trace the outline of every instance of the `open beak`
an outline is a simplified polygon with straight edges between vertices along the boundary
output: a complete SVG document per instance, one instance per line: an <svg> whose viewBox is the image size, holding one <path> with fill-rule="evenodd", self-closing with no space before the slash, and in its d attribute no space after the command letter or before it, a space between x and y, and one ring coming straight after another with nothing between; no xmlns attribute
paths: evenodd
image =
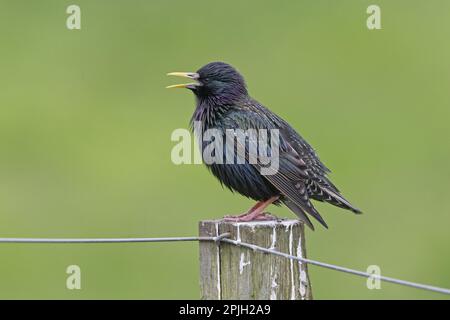
<svg viewBox="0 0 450 320"><path fill-rule="evenodd" d="M199 79L199 75L198 73L188 72L172 72L167 74L169 76L176 76L183 77L195 80ZM167 86L166 88L183 88L194 89L199 86L201 86L201 84L197 81L195 82L183 84L179 84Z"/></svg>

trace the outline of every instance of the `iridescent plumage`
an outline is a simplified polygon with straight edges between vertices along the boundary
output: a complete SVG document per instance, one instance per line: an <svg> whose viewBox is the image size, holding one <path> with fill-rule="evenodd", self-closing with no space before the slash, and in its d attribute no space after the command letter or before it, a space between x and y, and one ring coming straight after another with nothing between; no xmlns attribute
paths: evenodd
<svg viewBox="0 0 450 320"><path fill-rule="evenodd" d="M226 129L278 129L280 138L279 153L279 169L274 175L261 175L259 166L250 163L240 164L214 163L207 166L220 182L231 190L260 202L276 199L275 204L283 203L295 213L304 222L313 229L313 225L307 215L311 215L327 228L326 223L311 203L311 199L327 202L337 206L360 214L360 210L351 205L340 193L334 184L328 179L327 175L330 171L319 159L315 151L288 123L249 96L246 87L243 77L231 66L222 62L214 62L208 64L192 75L198 84L191 84L186 87L192 90L196 97L196 108L190 123L200 121L202 133L208 129L220 129L225 135Z"/></svg>

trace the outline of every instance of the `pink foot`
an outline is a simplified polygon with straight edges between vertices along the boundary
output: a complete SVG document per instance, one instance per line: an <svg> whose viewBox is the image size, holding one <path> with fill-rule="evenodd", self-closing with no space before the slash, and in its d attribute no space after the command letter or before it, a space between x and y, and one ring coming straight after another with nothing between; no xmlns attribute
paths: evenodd
<svg viewBox="0 0 450 320"><path fill-rule="evenodd" d="M256 214L250 213L245 214L237 216L226 216L222 219L225 221L234 222L241 222L262 221L270 221L277 220L277 217L274 216L267 213L262 213L256 212Z"/></svg>
<svg viewBox="0 0 450 320"><path fill-rule="evenodd" d="M238 222L259 221L265 221L276 220L277 218L269 214L263 212L267 206L271 204L275 201L279 199L279 196L274 196L265 201L260 201L255 204L249 211L243 214L236 216L225 216L224 219L226 221Z"/></svg>
<svg viewBox="0 0 450 320"><path fill-rule="evenodd" d="M245 212L245 213L238 215L227 215L222 218L227 221L232 221L227 219L235 219L242 218L247 216L252 212Z"/></svg>

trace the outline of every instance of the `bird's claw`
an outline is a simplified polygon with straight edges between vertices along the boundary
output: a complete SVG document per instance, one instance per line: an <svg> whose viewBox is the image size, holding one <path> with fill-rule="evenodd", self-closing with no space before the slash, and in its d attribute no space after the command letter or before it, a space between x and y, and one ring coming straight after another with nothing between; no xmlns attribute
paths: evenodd
<svg viewBox="0 0 450 320"><path fill-rule="evenodd" d="M223 218L224 221L233 222L241 222L262 221L270 221L277 220L278 218L268 213L262 212L264 213L253 214L249 213L251 214L246 213L241 215L235 216L228 215Z"/></svg>

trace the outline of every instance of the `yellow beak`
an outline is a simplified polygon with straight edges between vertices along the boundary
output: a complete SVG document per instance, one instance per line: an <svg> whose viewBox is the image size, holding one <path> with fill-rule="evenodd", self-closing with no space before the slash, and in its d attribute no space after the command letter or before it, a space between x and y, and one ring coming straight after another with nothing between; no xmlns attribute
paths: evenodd
<svg viewBox="0 0 450 320"><path fill-rule="evenodd" d="M167 74L169 76L174 76L183 77L196 80L200 77L199 76L197 73L189 72L172 72ZM194 83L179 84L167 86L166 88L170 89L171 88L196 88L194 87L201 85L197 82L192 82Z"/></svg>

